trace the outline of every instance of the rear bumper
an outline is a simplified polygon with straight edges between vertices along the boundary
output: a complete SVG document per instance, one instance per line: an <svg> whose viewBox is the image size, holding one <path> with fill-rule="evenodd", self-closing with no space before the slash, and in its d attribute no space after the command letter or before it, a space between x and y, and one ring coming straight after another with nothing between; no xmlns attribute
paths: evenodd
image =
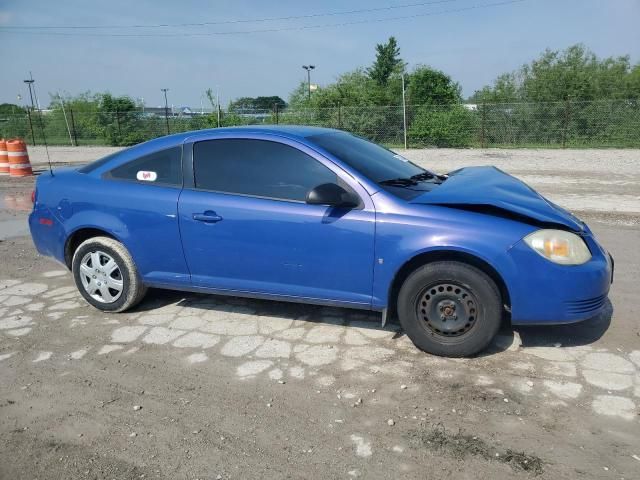
<svg viewBox="0 0 640 480"><path fill-rule="evenodd" d="M571 266L563 266L552 263L534 252L523 242L516 243L509 252L513 265L517 266L516 277L509 281L511 301L511 319L513 324L565 324L579 322L594 317L603 311L608 306L608 294L613 277L613 258L590 235L584 238L592 254L592 259L583 265Z"/></svg>
<svg viewBox="0 0 640 480"><path fill-rule="evenodd" d="M65 231L62 224L50 210L42 205L36 204L28 220L32 240L38 252L42 255L52 257L62 263L65 264L64 253L64 247L66 238Z"/></svg>

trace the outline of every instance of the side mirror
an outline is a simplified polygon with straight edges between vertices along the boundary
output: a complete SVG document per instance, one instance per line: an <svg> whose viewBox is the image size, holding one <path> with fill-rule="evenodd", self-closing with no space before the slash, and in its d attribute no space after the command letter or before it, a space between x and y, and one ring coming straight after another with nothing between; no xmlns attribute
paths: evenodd
<svg viewBox="0 0 640 480"><path fill-rule="evenodd" d="M336 207L353 208L359 205L359 199L353 194L349 192L339 185L332 183L327 183L318 186L309 191L306 197L306 204L325 205Z"/></svg>

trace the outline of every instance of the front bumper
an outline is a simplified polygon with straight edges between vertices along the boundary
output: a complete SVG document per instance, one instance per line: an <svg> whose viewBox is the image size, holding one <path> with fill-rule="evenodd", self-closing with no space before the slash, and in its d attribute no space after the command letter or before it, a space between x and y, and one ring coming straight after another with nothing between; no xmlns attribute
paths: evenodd
<svg viewBox="0 0 640 480"><path fill-rule="evenodd" d="M522 240L509 249L508 254L516 272L515 277L507 281L511 303L511 319L513 324L562 324L578 322L594 317L607 307L609 289L613 279L613 257L599 245L590 233L583 237L591 252L592 258L584 264L573 266L558 265L533 252Z"/></svg>

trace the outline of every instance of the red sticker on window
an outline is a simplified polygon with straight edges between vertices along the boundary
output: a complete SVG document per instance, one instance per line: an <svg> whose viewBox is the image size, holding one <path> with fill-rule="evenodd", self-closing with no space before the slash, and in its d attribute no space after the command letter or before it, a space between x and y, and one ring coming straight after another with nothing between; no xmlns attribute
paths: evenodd
<svg viewBox="0 0 640 480"><path fill-rule="evenodd" d="M137 174L137 179L141 181L149 181L151 182L156 181L157 177L157 173L153 171L138 171Z"/></svg>

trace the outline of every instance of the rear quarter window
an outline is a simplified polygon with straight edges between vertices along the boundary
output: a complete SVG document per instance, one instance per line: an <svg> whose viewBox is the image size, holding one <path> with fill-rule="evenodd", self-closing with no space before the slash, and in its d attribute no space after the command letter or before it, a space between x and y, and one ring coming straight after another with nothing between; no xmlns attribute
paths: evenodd
<svg viewBox="0 0 640 480"><path fill-rule="evenodd" d="M181 164L182 150L181 146L163 150L138 158L113 169L105 174L105 178L117 180L126 180L135 182L175 186L182 186L182 168Z"/></svg>
<svg viewBox="0 0 640 480"><path fill-rule="evenodd" d="M90 173L102 166L106 164L119 155L123 153L127 149L118 151L101 158L79 168L78 167L78 172L86 174Z"/></svg>

